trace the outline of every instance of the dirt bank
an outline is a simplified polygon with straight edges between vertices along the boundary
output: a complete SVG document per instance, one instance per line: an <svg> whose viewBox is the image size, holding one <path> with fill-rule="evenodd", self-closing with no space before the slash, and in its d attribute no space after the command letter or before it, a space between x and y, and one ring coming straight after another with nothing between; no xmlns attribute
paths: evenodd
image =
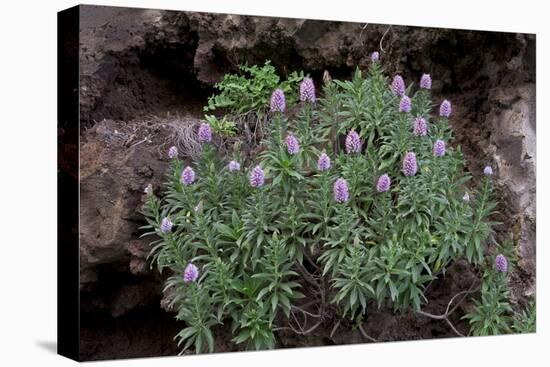
<svg viewBox="0 0 550 367"><path fill-rule="evenodd" d="M370 53L375 50L381 51L381 61L389 75L399 71L408 83L417 81L422 72L429 72L433 78L434 102L446 98L453 102L453 119L457 143L462 146L472 172L479 173L487 163L493 165L501 197L499 240L511 234L522 260L520 269L512 275L515 299L519 302L534 292L535 258L535 36L504 33L463 31L369 24L348 23L85 6L81 10L80 62L81 154L81 231L82 356L89 359L177 354L172 341L177 324L160 306L161 277L146 264L147 243L138 238L142 218L139 213L144 187L150 182L158 191L166 168L165 148L177 140L171 124L163 122L177 117L182 124L195 124L201 116L201 109L214 84L225 73L235 71L239 63L257 64L269 58L283 75L300 68L319 82L325 69L335 78L348 78L356 66L367 67ZM385 309L370 315L367 331L380 340L403 340L454 336L444 323L406 315L394 316ZM468 287L473 275L468 267L457 264L445 278L435 283L428 293L431 302L427 309L437 314L454 293ZM281 334L280 347L363 342L358 332L342 329L330 338L331 326L327 326L307 339ZM122 344L119 353L111 346ZM222 344L220 351L233 348ZM465 332L465 325L458 322L458 327Z"/></svg>

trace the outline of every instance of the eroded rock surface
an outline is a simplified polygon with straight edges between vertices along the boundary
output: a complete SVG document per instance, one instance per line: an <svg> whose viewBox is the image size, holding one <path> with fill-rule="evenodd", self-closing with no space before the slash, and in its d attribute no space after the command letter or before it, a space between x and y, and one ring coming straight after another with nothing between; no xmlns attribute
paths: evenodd
<svg viewBox="0 0 550 367"><path fill-rule="evenodd" d="M144 309L160 308L161 277L150 271L146 259L148 241L139 239L138 227L144 223L139 211L143 198L143 189L150 181L158 190L167 164L163 149L173 142L169 128L147 126L143 117L152 114L167 116L182 114L202 118L201 109L214 84L227 72L235 72L239 63L259 64L270 58L282 75L301 69L310 74L319 85L324 70L328 70L334 78L349 78L355 67L367 68L371 51L380 50L382 63L388 74L401 73L407 83L417 83L423 72L432 74L434 103L446 98L453 102L452 122L456 133L455 144L461 145L473 173L480 174L485 165L492 164L501 199L499 220L504 223L498 230L498 240L504 240L510 233L521 257L520 269L514 276L514 298L519 299L534 292L536 215L535 200L536 189L535 60L535 36L506 33L482 32L381 25L150 10L83 6L81 10L81 152L81 285L84 309L90 319L118 319L117 325L129 325L124 319ZM93 332L89 330L83 333L86 357L101 356L92 340ZM406 334L414 339L414 330L421 325L412 323ZM338 339L357 340L358 334L347 337L339 333ZM134 355L144 355L143 344ZM392 328L391 340L400 338ZM316 343L331 343L321 336ZM124 352L132 353L130 344ZM445 333L434 331L434 337ZM285 339L284 345L293 345Z"/></svg>

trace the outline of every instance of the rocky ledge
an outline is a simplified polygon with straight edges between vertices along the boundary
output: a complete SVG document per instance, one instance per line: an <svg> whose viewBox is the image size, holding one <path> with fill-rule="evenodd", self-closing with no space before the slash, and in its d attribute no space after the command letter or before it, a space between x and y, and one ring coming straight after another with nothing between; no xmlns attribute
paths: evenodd
<svg viewBox="0 0 550 367"><path fill-rule="evenodd" d="M435 100L446 98L453 102L454 143L462 146L472 172L479 173L487 163L493 165L500 195L498 239L512 238L521 260L519 270L512 275L514 299L519 303L535 292L536 178L535 37L531 35L350 23L89 6L82 6L80 36L81 164L81 245L82 355L89 359L115 358L118 353L93 341L110 335L127 343L122 357L173 354L178 352L170 341L178 327L160 307L162 277L150 270L146 258L149 245L138 237L143 220L140 214L144 187L150 182L158 191L166 169L165 148L179 141L174 126L192 126L202 117L201 109L214 84L227 72L233 72L240 63L258 64L269 58L282 75L301 68L319 83L325 69L335 78L348 78L356 67L367 67L372 50L380 50L382 63L388 74L402 73L407 83L416 82L424 71L432 74ZM415 339L450 335L434 326L432 331L420 332L427 327L409 320L402 330L392 331L384 340ZM128 322L137 318L149 318L166 324L166 332L152 331L148 340L149 323ZM319 339L310 344L354 342L358 335L338 335L336 340ZM383 313L379 318L394 326L395 319ZM145 337L138 342L125 337L136 333ZM284 346L302 345L296 341L284 339ZM110 327L116 320L117 330ZM470 276L464 272L456 277Z"/></svg>

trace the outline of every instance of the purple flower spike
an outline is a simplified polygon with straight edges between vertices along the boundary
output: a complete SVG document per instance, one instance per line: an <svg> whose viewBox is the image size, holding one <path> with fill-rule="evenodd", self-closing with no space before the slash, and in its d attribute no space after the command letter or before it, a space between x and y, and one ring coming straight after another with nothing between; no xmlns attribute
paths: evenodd
<svg viewBox="0 0 550 367"><path fill-rule="evenodd" d="M336 202L341 203L345 202L349 200L349 191L346 179L340 178L335 181L333 188L333 192L334 198Z"/></svg>
<svg viewBox="0 0 550 367"><path fill-rule="evenodd" d="M173 224L169 218L168 217L164 217L161 222L160 227L161 232L166 233L170 232L173 226Z"/></svg>
<svg viewBox="0 0 550 367"><path fill-rule="evenodd" d="M379 61L379 52L376 51L371 54L371 60L374 64L375 63Z"/></svg>
<svg viewBox="0 0 550 367"><path fill-rule="evenodd" d="M285 139L286 147L287 145L287 150L290 155L294 155L298 153L300 149L299 143L297 139L293 134L289 134Z"/></svg>
<svg viewBox="0 0 550 367"><path fill-rule="evenodd" d="M403 161L403 173L407 176L414 176L417 172L417 164L416 157L415 153L411 152L407 152Z"/></svg>
<svg viewBox="0 0 550 367"><path fill-rule="evenodd" d="M493 175L493 171L491 166L486 166L483 171L486 176L490 176Z"/></svg>
<svg viewBox="0 0 550 367"><path fill-rule="evenodd" d="M425 89L431 89L432 84L432 80L430 74L423 74L420 80L420 88Z"/></svg>
<svg viewBox="0 0 550 367"><path fill-rule="evenodd" d="M177 157L178 153L177 147L173 146L169 148L168 152L168 156L171 160L172 159L176 157Z"/></svg>
<svg viewBox="0 0 550 367"><path fill-rule="evenodd" d="M468 193L469 192L465 192L464 197L463 195L462 199L464 202L468 202L470 201L470 197Z"/></svg>
<svg viewBox="0 0 550 367"><path fill-rule="evenodd" d="M199 142L203 143L206 142L211 142L212 138L212 131L210 125L207 123L201 123L198 130L198 138Z"/></svg>
<svg viewBox="0 0 550 367"><path fill-rule="evenodd" d="M257 165L252 171L249 178L249 182L252 187L260 187L264 185L265 177L264 171L262 170L261 166Z"/></svg>
<svg viewBox="0 0 550 367"><path fill-rule="evenodd" d="M313 104L316 102L315 87L313 82L311 78L304 78L300 85L300 100L303 102L308 102Z"/></svg>
<svg viewBox="0 0 550 367"><path fill-rule="evenodd" d="M499 272L506 273L508 268L508 263L507 259L504 255L500 254L498 254L495 258L495 266Z"/></svg>
<svg viewBox="0 0 550 367"><path fill-rule="evenodd" d="M276 89L273 93L271 97L270 108L271 112L284 112L286 107L286 101L285 96L283 90L279 89Z"/></svg>
<svg viewBox="0 0 550 367"><path fill-rule="evenodd" d="M189 283L194 282L198 279L199 274L199 270L198 269L193 263L189 263L185 268L183 277L185 283Z"/></svg>
<svg viewBox="0 0 550 367"><path fill-rule="evenodd" d="M440 108L440 116L445 117L449 117L452 111L451 102L447 100L445 100L441 103Z"/></svg>
<svg viewBox="0 0 550 367"><path fill-rule="evenodd" d="M379 193L380 193L388 191L391 185L391 181L390 177L386 174L384 174L379 177L376 188Z"/></svg>
<svg viewBox="0 0 550 367"><path fill-rule="evenodd" d="M391 85L393 93L398 96L403 96L405 92L405 84L403 79L400 75L396 75L393 80Z"/></svg>
<svg viewBox="0 0 550 367"><path fill-rule="evenodd" d="M426 123L425 119L421 117L417 117L414 122L413 127L413 134L416 136L426 136L428 129L427 123Z"/></svg>
<svg viewBox="0 0 550 367"><path fill-rule="evenodd" d="M229 171L239 171L240 169L240 163L234 160L233 160L229 162L228 167Z"/></svg>
<svg viewBox="0 0 550 367"><path fill-rule="evenodd" d="M145 187L144 192L144 193L148 195L152 195L153 193L153 187L151 183L150 183Z"/></svg>
<svg viewBox="0 0 550 367"><path fill-rule="evenodd" d="M446 149L445 142L442 140L437 140L434 144L433 148L433 152L434 156L439 157L441 157L445 155Z"/></svg>
<svg viewBox="0 0 550 367"><path fill-rule="evenodd" d="M351 130L346 137L345 143L345 147L347 154L358 153L360 153L361 149L361 141L358 133L353 130Z"/></svg>
<svg viewBox="0 0 550 367"><path fill-rule="evenodd" d="M189 185L193 183L195 179L195 173L193 169L189 166L188 166L182 171L181 178L181 182L185 185Z"/></svg>
<svg viewBox="0 0 550 367"><path fill-rule="evenodd" d="M329 169L331 165L330 157L325 153L322 153L319 158L318 161L318 170L322 172L323 171L325 171Z"/></svg>
<svg viewBox="0 0 550 367"><path fill-rule="evenodd" d="M407 113L411 111L411 101L409 97L407 96L402 96L402 97L399 104L399 111Z"/></svg>

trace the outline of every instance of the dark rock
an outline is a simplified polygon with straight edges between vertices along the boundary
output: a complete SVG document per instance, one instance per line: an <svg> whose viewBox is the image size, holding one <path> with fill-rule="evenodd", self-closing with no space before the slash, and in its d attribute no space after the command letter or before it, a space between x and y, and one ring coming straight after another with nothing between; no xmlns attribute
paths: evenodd
<svg viewBox="0 0 550 367"><path fill-rule="evenodd" d="M301 68L320 84L323 71L328 70L333 78L349 78L356 67L367 68L371 51L380 50L382 63L388 75L400 72L408 83L417 83L423 72L432 74L434 104L446 98L453 102L452 122L456 137L452 145L461 145L471 172L479 176L485 165L492 163L501 200L499 220L504 223L498 230L497 240L502 241L511 233L521 258L520 269L512 275L513 296L519 300L535 292L536 191L535 60L535 37L530 35L308 20L89 6L83 6L81 15L80 92L81 125L81 280L85 324L91 327L95 318L107 323L112 319L124 320L143 310L167 308L166 298L160 301L161 277L147 264L148 240L138 240L144 187L151 182L156 190L161 186L167 164L164 155L168 146L176 142L172 125L152 122L144 117L152 114L165 117L180 116L202 118L202 107L213 86L226 72L235 72L239 63L258 64L269 58L283 76ZM407 315L391 317L391 309L372 312L366 325L367 333L381 340L400 340L453 335L444 324ZM281 346L314 345L361 341L358 331L343 330L332 339L328 338L333 325L324 325L316 334L300 341L284 332L279 334ZM470 270L457 264L458 270L445 279L429 299L442 299L430 305L435 313L444 308L451 292L460 291L455 284L470 285L474 278ZM123 329L117 337L127 346L124 357L149 355L140 343L134 350L128 338L132 329ZM115 356L117 351L101 352L105 345L94 345L91 336L104 334L87 329L87 356ZM174 329L171 317L158 316L170 330ZM159 338L159 343L170 343L174 333ZM131 328L131 323L120 321L119 328ZM217 350L235 350L226 343ZM161 347L162 353L171 354L173 349ZM104 327L110 334L115 329Z"/></svg>

